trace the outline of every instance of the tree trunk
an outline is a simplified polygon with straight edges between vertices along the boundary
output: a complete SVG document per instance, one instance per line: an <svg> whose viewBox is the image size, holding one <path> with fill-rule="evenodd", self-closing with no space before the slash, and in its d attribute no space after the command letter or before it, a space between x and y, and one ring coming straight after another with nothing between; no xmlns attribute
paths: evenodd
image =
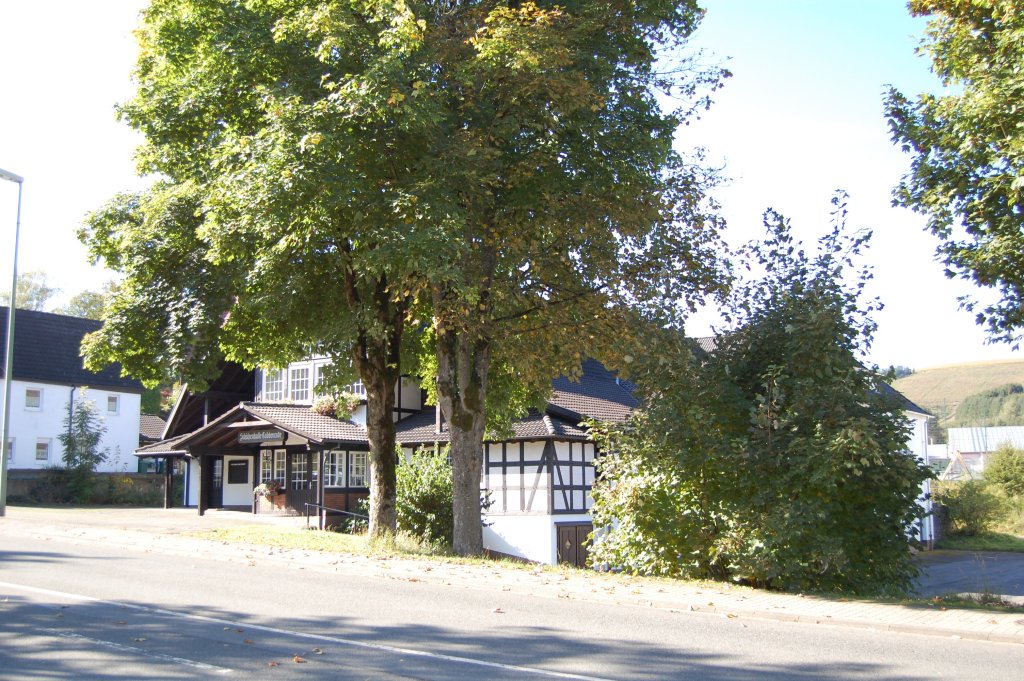
<svg viewBox="0 0 1024 681"><path fill-rule="evenodd" d="M363 380L367 396L366 426L370 448L370 487L369 532L371 537L378 537L397 531L396 502L396 431L393 417L395 380L390 380L390 372L377 367L366 371ZM367 364L374 364L372 356Z"/></svg>
<svg viewBox="0 0 1024 681"><path fill-rule="evenodd" d="M442 412L447 421L451 438L451 453L453 468L453 550L458 555L479 555L483 553L481 513L481 475L483 460L483 441L486 418L485 402L490 355L490 342L482 338L473 338L464 332L460 332L441 326L437 343L438 375L438 395Z"/></svg>

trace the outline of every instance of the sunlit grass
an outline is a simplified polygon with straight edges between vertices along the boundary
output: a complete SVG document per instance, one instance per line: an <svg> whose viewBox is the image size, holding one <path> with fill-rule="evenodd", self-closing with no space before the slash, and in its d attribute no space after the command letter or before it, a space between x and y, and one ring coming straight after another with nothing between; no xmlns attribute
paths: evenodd
<svg viewBox="0 0 1024 681"><path fill-rule="evenodd" d="M954 534L943 538L937 543L936 548L954 550L979 551L997 551L1024 552L1024 537L1002 532L988 532L972 536L958 535Z"/></svg>

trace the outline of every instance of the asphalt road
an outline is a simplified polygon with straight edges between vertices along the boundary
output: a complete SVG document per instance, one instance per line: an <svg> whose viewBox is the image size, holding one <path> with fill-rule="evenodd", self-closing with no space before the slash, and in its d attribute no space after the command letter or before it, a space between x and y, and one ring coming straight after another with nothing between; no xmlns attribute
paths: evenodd
<svg viewBox="0 0 1024 681"><path fill-rule="evenodd" d="M1024 598L1024 553L948 551L933 551L920 554L919 558L922 571L915 588L920 595L929 596L963 593L995 594L1019 599Z"/></svg>
<svg viewBox="0 0 1024 681"><path fill-rule="evenodd" d="M328 573L253 561L249 564L104 545L9 535L0 549L0 679L180 679L203 678L353 679L701 679L713 681L768 679L976 679L1020 681L1024 660L1024 646L827 626L818 626L542 597L411 580Z"/></svg>

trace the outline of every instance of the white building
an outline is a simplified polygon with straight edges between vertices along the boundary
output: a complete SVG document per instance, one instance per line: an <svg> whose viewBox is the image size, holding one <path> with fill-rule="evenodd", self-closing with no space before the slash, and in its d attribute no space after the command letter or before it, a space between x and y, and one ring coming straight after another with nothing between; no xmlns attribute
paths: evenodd
<svg viewBox="0 0 1024 681"><path fill-rule="evenodd" d="M8 467L12 469L39 469L62 465L63 450L58 436L64 431L69 405L83 399L83 391L107 429L99 447L107 452L107 460L98 467L98 471L136 471L136 461L132 454L139 444L141 384L135 380L121 377L119 367L115 365L96 373L85 370L80 353L81 338L101 327L98 321L42 312L16 310L9 431L10 455ZM0 307L0 344L5 342L8 308ZM3 394L0 390L0 409L3 409Z"/></svg>

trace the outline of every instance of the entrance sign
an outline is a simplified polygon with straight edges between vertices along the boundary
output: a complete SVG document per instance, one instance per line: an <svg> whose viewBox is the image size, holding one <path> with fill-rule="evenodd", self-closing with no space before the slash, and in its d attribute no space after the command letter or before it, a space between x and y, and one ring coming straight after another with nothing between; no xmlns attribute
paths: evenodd
<svg viewBox="0 0 1024 681"><path fill-rule="evenodd" d="M239 432L238 443L253 443L279 441L283 442L285 438L285 434L277 430L258 430L258 431Z"/></svg>

